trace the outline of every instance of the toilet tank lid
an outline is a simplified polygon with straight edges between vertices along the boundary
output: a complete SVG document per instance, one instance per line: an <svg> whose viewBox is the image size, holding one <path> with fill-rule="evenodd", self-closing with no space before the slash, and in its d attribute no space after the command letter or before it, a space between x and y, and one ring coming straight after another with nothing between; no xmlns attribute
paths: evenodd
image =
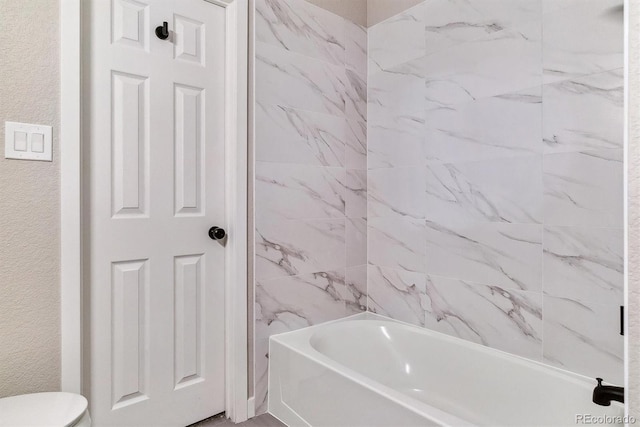
<svg viewBox="0 0 640 427"><path fill-rule="evenodd" d="M86 412L88 405L87 399L80 395L62 392L46 392L21 395L0 399L0 427L21 427L25 426L40 427L69 427L76 423Z"/></svg>

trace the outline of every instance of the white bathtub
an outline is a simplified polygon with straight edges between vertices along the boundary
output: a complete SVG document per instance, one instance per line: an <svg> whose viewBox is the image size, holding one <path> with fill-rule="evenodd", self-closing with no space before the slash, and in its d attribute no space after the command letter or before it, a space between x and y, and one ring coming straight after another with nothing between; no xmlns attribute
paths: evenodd
<svg viewBox="0 0 640 427"><path fill-rule="evenodd" d="M616 403L609 407L597 406L590 400L595 380L442 334L403 324L376 315L362 314L350 318L270 337L269 412L289 426L454 426L475 425L498 426L574 426L589 423L585 417L607 417L598 420L600 425L623 425L624 406Z"/></svg>

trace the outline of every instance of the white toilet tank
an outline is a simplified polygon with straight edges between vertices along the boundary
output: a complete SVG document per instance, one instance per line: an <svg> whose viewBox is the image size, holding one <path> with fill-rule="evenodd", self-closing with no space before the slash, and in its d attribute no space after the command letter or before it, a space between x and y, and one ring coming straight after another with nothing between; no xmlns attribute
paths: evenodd
<svg viewBox="0 0 640 427"><path fill-rule="evenodd" d="M75 394L62 392L47 392L21 395L0 399L0 427L91 427L91 422L88 409L88 402L83 396Z"/></svg>

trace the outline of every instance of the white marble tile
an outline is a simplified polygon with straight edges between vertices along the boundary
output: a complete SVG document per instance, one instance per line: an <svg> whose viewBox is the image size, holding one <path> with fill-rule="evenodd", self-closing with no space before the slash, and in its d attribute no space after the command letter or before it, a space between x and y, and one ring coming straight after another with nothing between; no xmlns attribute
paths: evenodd
<svg viewBox="0 0 640 427"><path fill-rule="evenodd" d="M370 265L386 267L414 272L425 272L425 229L423 220L414 220L407 218L368 218L368 261Z"/></svg>
<svg viewBox="0 0 640 427"><path fill-rule="evenodd" d="M543 160L544 170L544 210L545 224L554 225L608 227L621 227L623 219L623 155L622 150L602 150L571 153L551 154L545 155Z"/></svg>
<svg viewBox="0 0 640 427"><path fill-rule="evenodd" d="M346 221L346 263L347 267L352 267L362 265L367 263L367 222L365 219L357 218L348 218Z"/></svg>
<svg viewBox="0 0 640 427"><path fill-rule="evenodd" d="M543 86L543 133L546 153L623 148L624 112L624 71L620 69L568 80Z"/></svg>
<svg viewBox="0 0 640 427"><path fill-rule="evenodd" d="M527 292L503 289L497 286L490 286L433 276L427 276L426 290L428 302L427 306L425 326L431 329L511 353L538 360L542 360L542 340L543 336L542 311L542 295L537 292Z"/></svg>
<svg viewBox="0 0 640 427"><path fill-rule="evenodd" d="M364 27L345 19L345 62L346 66L354 71L362 78L366 81L367 77L367 45L368 47L367 38L368 40L367 28Z"/></svg>
<svg viewBox="0 0 640 427"><path fill-rule="evenodd" d="M368 303L369 311L398 320L421 326L425 326L425 311L428 307L428 302L426 288L426 278L424 274L369 265L368 271Z"/></svg>
<svg viewBox="0 0 640 427"><path fill-rule="evenodd" d="M371 107L376 117L370 118L367 124L368 128L368 169L409 166L422 166L425 162L424 146L425 142L425 125L424 112L410 113L405 113L383 110L378 114L376 106Z"/></svg>
<svg viewBox="0 0 640 427"><path fill-rule="evenodd" d="M482 160L495 158L528 155L542 152L541 141L542 100L540 86L519 92L467 102L449 104L450 100L446 99L442 102L432 102L440 95L436 93L429 95L426 128L425 155L428 162L453 162Z"/></svg>
<svg viewBox="0 0 640 427"><path fill-rule="evenodd" d="M344 19L334 14L303 0L255 0L255 36L257 41L270 44L294 52L336 64L344 65L345 51L345 30Z"/></svg>
<svg viewBox="0 0 640 427"><path fill-rule="evenodd" d="M380 70L385 70L425 55L425 21L424 17L425 11L425 6L424 2L373 26L368 29L369 43L368 47L369 61L369 73Z"/></svg>
<svg viewBox="0 0 640 427"><path fill-rule="evenodd" d="M346 167L350 169L367 169L367 125L365 122L356 120L347 120L347 125L348 127L346 139Z"/></svg>
<svg viewBox="0 0 640 427"><path fill-rule="evenodd" d="M348 68L345 71L346 77L345 81L346 87L345 112L347 117L363 121L367 121L367 79L362 77L352 70Z"/></svg>
<svg viewBox="0 0 640 427"><path fill-rule="evenodd" d="M426 236L426 270L427 274L452 278L483 284L491 284L506 289L517 289L531 291L542 291L542 226L523 224L483 223L446 226L427 221Z"/></svg>
<svg viewBox="0 0 640 427"><path fill-rule="evenodd" d="M594 378L603 377L607 383L624 384L623 351L623 337L619 335L619 306L608 304L586 303L567 299L544 296L544 362Z"/></svg>
<svg viewBox="0 0 640 427"><path fill-rule="evenodd" d="M346 288L347 292L344 298L345 300L347 313L348 315L355 314L367 310L367 265L361 265L353 267L348 267L346 270Z"/></svg>
<svg viewBox="0 0 640 427"><path fill-rule="evenodd" d="M265 219L343 218L345 214L346 184L346 172L343 168L313 167L301 165L267 163L257 162L255 169L255 204L256 214Z"/></svg>
<svg viewBox="0 0 640 427"><path fill-rule="evenodd" d="M311 273L336 270L345 267L345 219L325 220L293 220L267 221L258 217L256 221L255 271L256 279L260 280Z"/></svg>
<svg viewBox="0 0 640 427"><path fill-rule="evenodd" d="M425 72L427 87L427 96L430 100L434 95L428 91L430 87L449 86L445 92L456 94L457 99L465 95L472 99L477 99L516 92L527 88L538 87L541 83L541 54L539 32L539 23L529 23L517 31L509 30L497 32L482 40L463 43L425 57Z"/></svg>
<svg viewBox="0 0 640 427"><path fill-rule="evenodd" d="M476 3L466 0L430 0L425 3L425 18L426 54L438 52L460 43L483 39L489 35L506 29L494 19L488 18L474 7Z"/></svg>
<svg viewBox="0 0 640 427"><path fill-rule="evenodd" d="M345 111L346 78L343 66L337 66L279 48L265 43L256 43L256 75L260 77L256 82L255 96L256 101L264 105L278 105L306 110L343 116Z"/></svg>
<svg viewBox="0 0 640 427"><path fill-rule="evenodd" d="M428 165L426 169L426 203L425 210L427 219L443 224L456 224L478 222L542 223L542 155L532 155L532 156L464 163Z"/></svg>
<svg viewBox="0 0 640 427"><path fill-rule="evenodd" d="M544 291L548 295L607 304L614 306L623 304L624 272L624 233L622 229L583 227L545 227L544 234Z"/></svg>
<svg viewBox="0 0 640 427"><path fill-rule="evenodd" d="M272 105L263 105L256 102L255 115L255 154L257 162L267 162L290 163L323 166L345 166L346 149L347 141L350 131L348 123L345 119L333 115L318 113Z"/></svg>
<svg viewBox="0 0 640 427"><path fill-rule="evenodd" d="M622 68L624 64L623 19L623 0L584 0L570 7L563 7L544 14L543 19L544 36L543 41L543 62L545 83Z"/></svg>
<svg viewBox="0 0 640 427"><path fill-rule="evenodd" d="M423 76L424 60L419 59L387 70L370 73L367 84L369 112L374 120L392 112L416 113L424 110L425 80Z"/></svg>
<svg viewBox="0 0 640 427"><path fill-rule="evenodd" d="M367 170L347 170L346 175L346 216L352 218L367 218Z"/></svg>
<svg viewBox="0 0 640 427"><path fill-rule="evenodd" d="M368 171L368 217L396 217L418 219L425 219L425 194L426 188L424 172L424 168L418 167L396 168L374 169Z"/></svg>
<svg viewBox="0 0 640 427"><path fill-rule="evenodd" d="M473 0L472 4L485 18L495 26L517 31L524 25L534 22L541 27L542 7L541 0Z"/></svg>

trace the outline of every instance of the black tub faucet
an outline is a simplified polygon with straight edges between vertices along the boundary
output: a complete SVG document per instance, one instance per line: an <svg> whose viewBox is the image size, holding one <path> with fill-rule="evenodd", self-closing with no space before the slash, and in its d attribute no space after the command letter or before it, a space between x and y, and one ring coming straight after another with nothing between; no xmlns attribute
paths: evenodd
<svg viewBox="0 0 640 427"><path fill-rule="evenodd" d="M602 386L602 378L596 378L598 385L594 388L593 393L593 402L599 405L604 406L610 406L611 401L616 401L624 403L624 388L615 386Z"/></svg>

